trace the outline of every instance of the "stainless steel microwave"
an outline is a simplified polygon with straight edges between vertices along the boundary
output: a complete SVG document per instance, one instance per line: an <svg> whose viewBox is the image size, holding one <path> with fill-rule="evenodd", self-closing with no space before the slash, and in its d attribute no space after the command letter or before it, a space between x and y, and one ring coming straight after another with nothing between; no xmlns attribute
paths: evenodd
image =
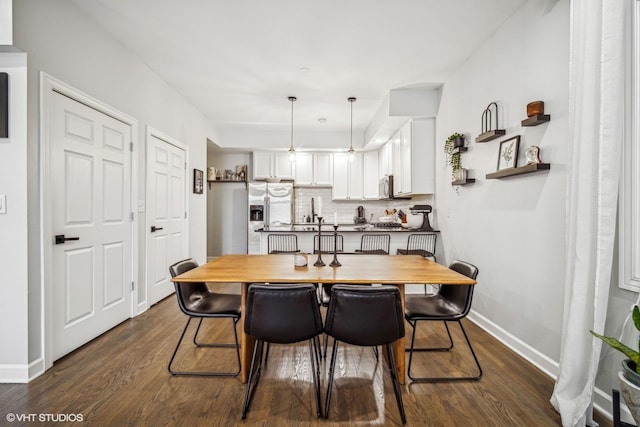
<svg viewBox="0 0 640 427"><path fill-rule="evenodd" d="M379 182L379 200L388 200L393 199L393 175L385 175Z"/></svg>

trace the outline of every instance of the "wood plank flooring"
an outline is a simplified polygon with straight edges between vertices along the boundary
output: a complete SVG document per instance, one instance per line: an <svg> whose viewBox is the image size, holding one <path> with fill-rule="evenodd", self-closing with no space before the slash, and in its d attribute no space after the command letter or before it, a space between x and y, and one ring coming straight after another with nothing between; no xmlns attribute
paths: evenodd
<svg viewBox="0 0 640 427"><path fill-rule="evenodd" d="M46 373L28 384L0 384L0 425L69 425L73 423L14 422L5 424L6 414L82 414L82 426L314 426L401 425L390 379L384 362L377 363L372 349L340 345L329 420L316 418L307 343L290 346L272 346L267 367L264 371L246 421L240 419L244 390L239 378L191 377L173 377L167 371L167 364L187 318L178 309L175 297L171 296L136 318L125 322L60 360ZM423 384L409 382L401 388L409 426L559 426L560 418L549 402L553 387L552 380L469 321L465 321L465 326L484 370L484 377L478 382ZM232 349L196 349L190 341L196 326L193 322L174 363L175 368L229 369L235 365L235 355ZM417 354L416 374L438 372L465 373L474 367L458 327L451 325L457 350L452 353ZM205 320L198 339L232 342L231 320ZM446 338L443 326L425 323L420 326L418 338L432 346ZM329 359L321 362L323 405ZM239 292L239 285L216 285L226 291ZM600 426L611 426L611 422L597 415Z"/></svg>

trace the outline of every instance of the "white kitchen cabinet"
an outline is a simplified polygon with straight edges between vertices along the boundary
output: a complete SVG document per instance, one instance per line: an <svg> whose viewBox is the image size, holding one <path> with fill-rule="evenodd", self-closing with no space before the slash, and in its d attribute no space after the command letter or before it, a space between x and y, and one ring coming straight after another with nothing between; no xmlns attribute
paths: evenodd
<svg viewBox="0 0 640 427"><path fill-rule="evenodd" d="M332 153L322 153L324 152L312 153L305 152L296 154L295 168L295 186L325 186L330 187L332 184Z"/></svg>
<svg viewBox="0 0 640 427"><path fill-rule="evenodd" d="M382 146L378 151L379 166L378 173L378 177L382 178L387 175L393 175L393 142L389 141Z"/></svg>
<svg viewBox="0 0 640 427"><path fill-rule="evenodd" d="M432 117L422 119L414 119L405 124L391 139L393 146L393 154L394 196L404 196L428 194L433 194L435 190L435 174L434 170L435 164L435 121Z"/></svg>
<svg viewBox="0 0 640 427"><path fill-rule="evenodd" d="M363 153L363 199L379 199L379 178L378 167L379 169L378 151L369 151Z"/></svg>
<svg viewBox="0 0 640 427"><path fill-rule="evenodd" d="M273 152L253 151L253 180L263 180L269 178L276 178L293 180L294 176L293 164L289 159L289 152Z"/></svg>
<svg viewBox="0 0 640 427"><path fill-rule="evenodd" d="M354 153L352 162L347 153L333 153L333 177L332 200L359 200L363 199L363 153Z"/></svg>

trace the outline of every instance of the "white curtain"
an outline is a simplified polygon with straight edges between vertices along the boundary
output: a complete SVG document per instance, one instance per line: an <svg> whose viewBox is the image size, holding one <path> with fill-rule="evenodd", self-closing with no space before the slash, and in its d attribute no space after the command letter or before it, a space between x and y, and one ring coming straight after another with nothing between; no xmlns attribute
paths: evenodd
<svg viewBox="0 0 640 427"><path fill-rule="evenodd" d="M605 322L613 257L618 188L623 132L625 11L632 0L572 0L570 21L569 136L567 198L565 302L559 373L551 399L552 405L561 413L563 427L592 425L592 397L602 342L589 335L589 330L603 331Z"/></svg>

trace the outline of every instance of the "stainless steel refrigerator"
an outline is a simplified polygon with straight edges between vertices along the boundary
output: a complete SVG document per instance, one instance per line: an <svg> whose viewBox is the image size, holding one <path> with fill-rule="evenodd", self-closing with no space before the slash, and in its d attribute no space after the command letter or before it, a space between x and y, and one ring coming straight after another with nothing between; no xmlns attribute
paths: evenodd
<svg viewBox="0 0 640 427"><path fill-rule="evenodd" d="M293 183L276 183L254 182L248 184L248 206L249 210L248 221L248 254L256 254L261 252L260 246L261 236L256 230L272 226L292 224L294 195L293 192Z"/></svg>

